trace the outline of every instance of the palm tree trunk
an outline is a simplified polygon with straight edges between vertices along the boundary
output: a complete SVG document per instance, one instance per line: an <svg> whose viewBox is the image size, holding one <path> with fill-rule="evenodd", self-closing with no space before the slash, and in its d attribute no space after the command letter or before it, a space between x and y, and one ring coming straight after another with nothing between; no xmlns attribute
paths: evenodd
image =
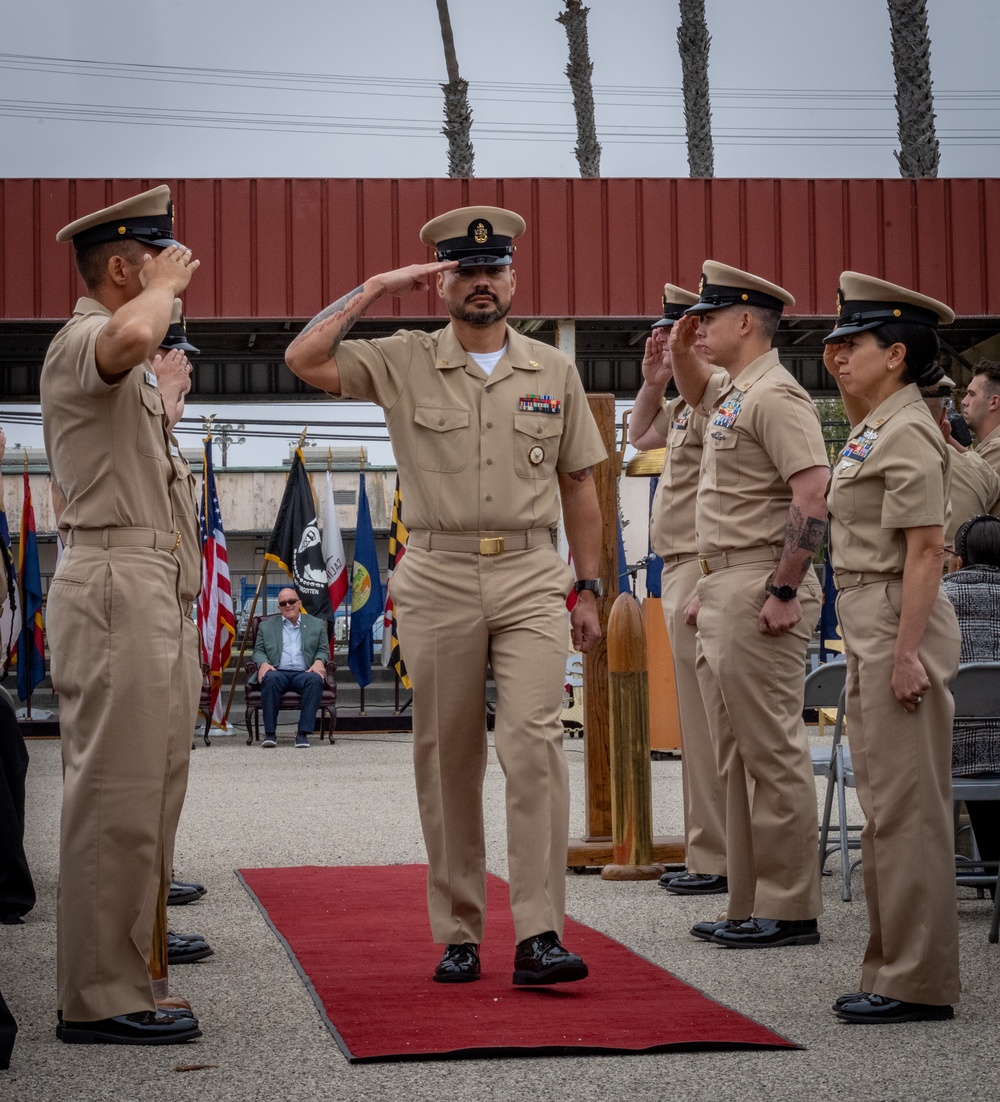
<svg viewBox="0 0 1000 1102"><path fill-rule="evenodd" d="M448 83L441 85L444 95L444 107L445 125L441 131L448 139L448 177L472 177L474 173L474 153L470 136L472 121L472 113L468 98L468 82L460 77L447 0L436 0L445 56Z"/></svg>
<svg viewBox="0 0 1000 1102"><path fill-rule="evenodd" d="M887 0L891 25L891 45L896 87L895 101L897 111L900 148L895 154L901 174L904 178L937 177L940 158L939 144L936 137L930 62L930 42L926 11L926 0Z"/></svg>
<svg viewBox="0 0 1000 1102"><path fill-rule="evenodd" d="M582 177L596 177L600 175L600 163L601 147L597 139L592 80L593 65L590 59L587 26L589 8L582 6L582 0L565 0L566 10L555 18L566 27L569 51L569 62L565 70L573 95L577 126L577 144L574 150Z"/></svg>
<svg viewBox="0 0 1000 1102"><path fill-rule="evenodd" d="M680 22L677 33L677 40L682 69L682 79L689 171L691 177L714 178L714 148L712 135L708 69L710 38L706 24L704 0L679 0Z"/></svg>

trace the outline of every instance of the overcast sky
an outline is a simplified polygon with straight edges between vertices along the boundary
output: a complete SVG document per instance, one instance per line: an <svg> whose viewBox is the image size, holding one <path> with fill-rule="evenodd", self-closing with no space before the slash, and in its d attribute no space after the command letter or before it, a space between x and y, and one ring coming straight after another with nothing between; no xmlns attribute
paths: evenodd
<svg viewBox="0 0 1000 1102"><path fill-rule="evenodd" d="M32 0L5 22L0 59L0 175L9 177L440 176L447 172L440 88L446 77L435 0L347 3L341 0L172 0L126 5L117 0ZM717 176L898 176L888 12L884 0L706 0ZM576 176L575 123L565 69L567 36L556 20L562 0L450 0L460 70L470 84L477 176ZM603 172L607 177L687 175L674 0L590 0L589 32ZM927 0L943 176L1000 176L998 0Z"/></svg>

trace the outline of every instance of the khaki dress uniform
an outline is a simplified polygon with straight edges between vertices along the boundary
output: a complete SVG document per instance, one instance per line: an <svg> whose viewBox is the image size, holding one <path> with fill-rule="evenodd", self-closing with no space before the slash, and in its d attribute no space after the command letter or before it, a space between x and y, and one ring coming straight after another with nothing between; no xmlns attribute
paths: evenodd
<svg viewBox="0 0 1000 1102"><path fill-rule="evenodd" d="M729 919L762 918L795 921L817 918L822 908L816 848L818 821L811 757L802 719L805 656L820 610L820 586L813 570L808 570L797 592L803 615L796 627L777 637L760 632L757 620L781 557L791 493L787 480L800 471L828 463L819 420L808 394L781 365L773 348L742 370L735 381L722 374L710 382L701 403L708 418L697 501L697 544L704 575L698 583L698 677L727 794L726 835ZM751 802L747 778L755 784Z"/></svg>
<svg viewBox="0 0 1000 1102"><path fill-rule="evenodd" d="M971 450L964 453L956 453L952 448L951 469L950 518L945 529L945 544L952 545L957 530L966 521L977 515L987 514L1000 517L1000 476L982 456Z"/></svg>
<svg viewBox="0 0 1000 1102"><path fill-rule="evenodd" d="M831 517L831 557L840 590L837 605L847 657L847 727L859 799L867 819L860 842L870 933L862 970L861 990L895 1000L934 1005L954 1004L959 994L958 929L954 871L951 735L954 705L948 686L959 666L960 634L952 604L942 592L937 593L919 655L932 686L914 712L904 711L891 690L893 656L901 609L907 528L945 524L951 454L914 384L893 393L856 426L836 465L828 494Z"/></svg>
<svg viewBox="0 0 1000 1102"><path fill-rule="evenodd" d="M189 486L171 452L162 401L149 363L140 365L110 385L97 374L94 345L111 312L85 296L49 346L40 381L45 444L54 478L68 501L60 524L67 530L65 550L49 590L47 617L54 687L59 694L64 783L57 919L58 1006L67 1020L91 1021L156 1008L147 969L158 892L169 873L168 863L186 775L198 690L197 633L189 614L200 583Z"/></svg>
<svg viewBox="0 0 1000 1102"><path fill-rule="evenodd" d="M507 327L507 350L489 376L465 353L450 325L436 333L404 332L376 341L347 340L336 349L343 396L381 404L397 459L409 531L407 551L390 582L402 649L413 686L414 755L417 797L429 862L428 899L433 940L441 944L481 943L485 909L485 849L481 790L486 765L485 676L489 664L497 686L496 753L505 774L509 874L516 939L521 941L551 929L562 936L569 797L561 718L567 631L565 601L574 573L556 552L553 539L560 512L557 473L592 467L607 456L574 364L558 351L526 339Z"/></svg>
<svg viewBox="0 0 1000 1102"><path fill-rule="evenodd" d="M697 629L684 621L684 610L692 598L701 575L695 535L695 509L706 419L679 397L663 404L652 425L666 441L665 462L651 508L650 545L663 560L661 587L662 606L672 650L682 741L682 784L684 805L686 864L690 873L726 876L725 788L718 766L696 671Z"/></svg>
<svg viewBox="0 0 1000 1102"><path fill-rule="evenodd" d="M976 453L1000 474L1000 425L983 438L976 447Z"/></svg>

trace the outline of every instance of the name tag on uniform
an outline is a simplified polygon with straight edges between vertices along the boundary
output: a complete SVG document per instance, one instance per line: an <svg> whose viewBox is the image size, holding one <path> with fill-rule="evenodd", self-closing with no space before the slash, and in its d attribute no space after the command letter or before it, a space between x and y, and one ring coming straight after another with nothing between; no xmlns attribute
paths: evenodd
<svg viewBox="0 0 1000 1102"><path fill-rule="evenodd" d="M532 412L548 414L559 414L561 410L561 401L548 395L529 394L519 398L518 405L520 411Z"/></svg>
<svg viewBox="0 0 1000 1102"><path fill-rule="evenodd" d="M146 370L144 373L145 382L150 385L158 388L157 376L151 371Z"/></svg>
<svg viewBox="0 0 1000 1102"><path fill-rule="evenodd" d="M878 438L878 433L872 429L866 429L858 438L848 441L842 454L842 460L851 460L861 463L867 457Z"/></svg>
<svg viewBox="0 0 1000 1102"><path fill-rule="evenodd" d="M726 399L713 418L711 424L725 428L732 428L736 421L741 410L742 392L736 389L730 397Z"/></svg>

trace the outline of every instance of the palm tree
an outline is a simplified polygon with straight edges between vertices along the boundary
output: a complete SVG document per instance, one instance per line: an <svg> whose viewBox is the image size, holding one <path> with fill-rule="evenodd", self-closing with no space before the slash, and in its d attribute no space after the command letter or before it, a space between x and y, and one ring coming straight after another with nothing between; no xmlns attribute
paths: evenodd
<svg viewBox="0 0 1000 1102"><path fill-rule="evenodd" d="M442 131L449 141L448 172L449 177L470 177L474 175L474 153L470 137L472 113L468 98L468 82L460 77L447 0L436 0L445 56L448 83L443 84L445 125Z"/></svg>
<svg viewBox="0 0 1000 1102"><path fill-rule="evenodd" d="M677 39L682 70L684 109L687 139L689 172L691 177L714 178L714 149L712 137L708 69L710 38L706 24L704 0L679 0L680 22L677 32Z"/></svg>
<svg viewBox="0 0 1000 1102"><path fill-rule="evenodd" d="M582 0L565 0L565 11L555 18L566 27L569 51L569 61L565 71L572 89L577 126L577 144L574 150L582 177L596 177L600 175L600 163L601 147L597 139L592 81L593 64L590 59L587 29L587 16L590 9L582 5Z"/></svg>
<svg viewBox="0 0 1000 1102"><path fill-rule="evenodd" d="M925 0L887 0L891 25L891 45L896 87L895 100L898 118L899 152L893 151L904 178L937 177L940 158L939 144L935 132L935 118L930 70L930 43Z"/></svg>

